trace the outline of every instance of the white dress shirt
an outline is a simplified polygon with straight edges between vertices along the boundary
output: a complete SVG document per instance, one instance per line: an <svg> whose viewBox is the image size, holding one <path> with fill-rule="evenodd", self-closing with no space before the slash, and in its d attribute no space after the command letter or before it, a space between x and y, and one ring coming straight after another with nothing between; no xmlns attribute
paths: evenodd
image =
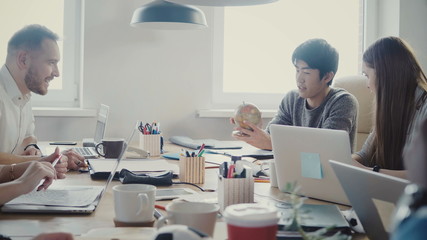
<svg viewBox="0 0 427 240"><path fill-rule="evenodd" d="M17 85L6 66L5 64L0 70L0 152L16 153L18 146L22 144L23 140L28 137L33 136L34 138L34 131L35 127L34 122L34 117L30 100L31 94L22 95Z"/></svg>

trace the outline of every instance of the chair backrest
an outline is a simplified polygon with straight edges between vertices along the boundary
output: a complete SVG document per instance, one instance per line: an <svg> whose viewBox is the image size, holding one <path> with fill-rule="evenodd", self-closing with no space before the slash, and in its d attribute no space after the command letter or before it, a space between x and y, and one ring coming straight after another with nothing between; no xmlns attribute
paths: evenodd
<svg viewBox="0 0 427 240"><path fill-rule="evenodd" d="M347 76L334 79L333 86L345 89L350 93L354 95L358 101L359 105L359 108L357 124L356 147L356 151L359 151L363 145L372 128L373 120L373 102L374 96L367 87L367 80L365 76L359 75L353 76Z"/></svg>

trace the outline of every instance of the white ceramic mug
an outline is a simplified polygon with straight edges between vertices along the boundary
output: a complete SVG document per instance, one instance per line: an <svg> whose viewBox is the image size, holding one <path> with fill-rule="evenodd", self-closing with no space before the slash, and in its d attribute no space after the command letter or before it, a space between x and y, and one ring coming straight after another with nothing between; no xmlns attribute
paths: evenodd
<svg viewBox="0 0 427 240"><path fill-rule="evenodd" d="M144 184L128 184L126 185L117 185L113 187L114 196L115 218L116 221L128 223L143 222L150 222L154 220L154 213L155 195L156 187L152 185Z"/></svg>
<svg viewBox="0 0 427 240"><path fill-rule="evenodd" d="M193 228L207 234L212 237L214 231L215 225L217 218L217 214L219 210L219 206L215 204L199 202L190 202L176 201L167 205L166 208L167 215L160 218L157 222L157 228L160 228L165 225L167 219L167 224L176 224L185 225Z"/></svg>

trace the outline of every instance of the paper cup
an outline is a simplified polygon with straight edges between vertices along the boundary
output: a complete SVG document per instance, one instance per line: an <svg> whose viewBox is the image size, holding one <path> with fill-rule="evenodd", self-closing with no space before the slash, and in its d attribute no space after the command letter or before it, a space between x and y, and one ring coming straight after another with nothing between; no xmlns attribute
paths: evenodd
<svg viewBox="0 0 427 240"><path fill-rule="evenodd" d="M227 224L228 240L257 240L261 239L266 240L275 240L278 228L277 224L279 220L277 209L272 206L268 206L260 204L252 204L239 204L228 206L225 210L223 215Z"/></svg>

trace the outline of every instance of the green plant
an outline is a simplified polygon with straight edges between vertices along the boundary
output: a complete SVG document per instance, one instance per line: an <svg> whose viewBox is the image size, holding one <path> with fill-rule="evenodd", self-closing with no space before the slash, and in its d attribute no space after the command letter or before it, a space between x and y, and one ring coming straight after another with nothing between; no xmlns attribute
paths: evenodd
<svg viewBox="0 0 427 240"><path fill-rule="evenodd" d="M351 238L347 235L340 232L338 232L331 236L325 235L335 227L333 226L322 228L313 232L305 232L301 224L303 218L310 218L307 216L307 212L302 212L301 209L306 199L305 197L301 197L297 194L300 189L296 182L291 183L287 183L286 187L286 191L290 193L288 201L291 207L292 213L290 217L292 218L290 225L286 226L285 231L297 231L301 235L302 239L307 240L346 240Z"/></svg>

